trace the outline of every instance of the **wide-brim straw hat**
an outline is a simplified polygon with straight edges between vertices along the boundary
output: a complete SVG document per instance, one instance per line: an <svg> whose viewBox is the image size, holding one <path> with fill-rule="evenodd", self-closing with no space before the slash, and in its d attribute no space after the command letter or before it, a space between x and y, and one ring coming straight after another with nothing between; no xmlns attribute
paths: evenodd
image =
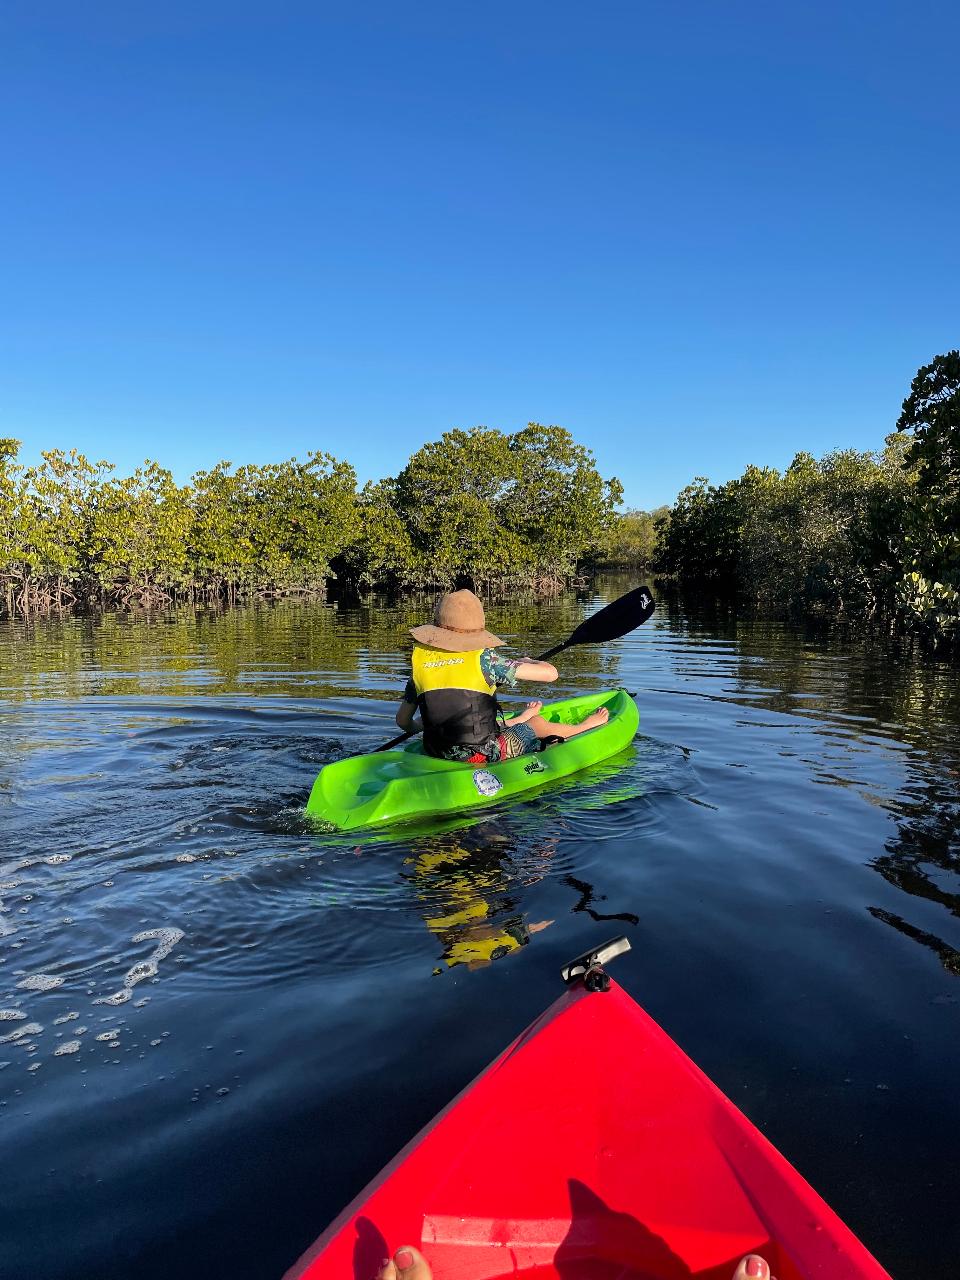
<svg viewBox="0 0 960 1280"><path fill-rule="evenodd" d="M471 590L459 590L444 595L437 603L434 614L434 623L422 625L411 629L410 633L416 641L428 647L458 652L501 646L506 642L485 629L485 618L482 602Z"/></svg>

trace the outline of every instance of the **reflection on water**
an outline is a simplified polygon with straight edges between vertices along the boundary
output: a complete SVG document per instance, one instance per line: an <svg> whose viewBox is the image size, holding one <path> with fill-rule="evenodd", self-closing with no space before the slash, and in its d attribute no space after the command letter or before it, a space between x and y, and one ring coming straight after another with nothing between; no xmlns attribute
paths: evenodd
<svg viewBox="0 0 960 1280"><path fill-rule="evenodd" d="M52 1280L80 1275L277 1276L382 1163L557 994L560 964L612 934L628 931L634 948L615 974L810 1177L899 1278L951 1274L960 1243L952 1205L960 1033L960 686L956 670L880 646L686 610L669 599L649 624L619 644L565 653L558 695L621 685L638 692L642 732L622 755L530 798L470 815L362 835L320 835L302 814L307 791L323 764L393 737L393 705L404 687L406 630L430 611L428 602L359 608L289 603L224 612L7 623L0 628L0 804L0 1123L14 1158L2 1162L5 1266ZM491 624L526 653L567 635L587 610L631 584L607 583L595 594L491 609Z"/></svg>
<svg viewBox="0 0 960 1280"><path fill-rule="evenodd" d="M442 948L442 959L449 968L462 963L473 969L501 958L529 943L531 936L547 928L553 920L530 922L521 910L522 890L547 873L557 845L548 839L522 852L510 848L508 837L480 841L471 849L465 841L427 842L405 861L405 868L424 915L425 924Z"/></svg>

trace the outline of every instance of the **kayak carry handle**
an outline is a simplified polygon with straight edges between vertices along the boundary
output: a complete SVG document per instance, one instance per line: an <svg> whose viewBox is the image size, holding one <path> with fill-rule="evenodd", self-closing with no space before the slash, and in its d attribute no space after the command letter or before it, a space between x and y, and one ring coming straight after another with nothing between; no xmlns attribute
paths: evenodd
<svg viewBox="0 0 960 1280"><path fill-rule="evenodd" d="M561 974L565 983L569 985L582 979L588 991L607 991L611 983L603 967L607 962L632 949L628 937L622 935L596 948L589 950L562 967Z"/></svg>

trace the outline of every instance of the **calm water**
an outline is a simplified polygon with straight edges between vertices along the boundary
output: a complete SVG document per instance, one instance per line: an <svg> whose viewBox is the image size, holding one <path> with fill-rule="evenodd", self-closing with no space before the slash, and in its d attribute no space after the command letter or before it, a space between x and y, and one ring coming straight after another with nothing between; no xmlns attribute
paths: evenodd
<svg viewBox="0 0 960 1280"><path fill-rule="evenodd" d="M665 609L628 641L563 659L564 692L622 684L638 693L642 733L614 767L465 827L351 840L313 833L301 809L322 764L393 735L392 702L402 690L404 631L423 611L280 605L221 614L55 621L0 629L2 844L0 851L0 1206L4 1277L276 1278L396 1149L559 992L558 966L589 945L626 931L634 947L614 973L805 1174L900 1280L960 1274L960 1227L956 1211L960 1050L960 695L956 670L773 626L691 618ZM564 635L599 597L491 611L491 625L531 652Z"/></svg>

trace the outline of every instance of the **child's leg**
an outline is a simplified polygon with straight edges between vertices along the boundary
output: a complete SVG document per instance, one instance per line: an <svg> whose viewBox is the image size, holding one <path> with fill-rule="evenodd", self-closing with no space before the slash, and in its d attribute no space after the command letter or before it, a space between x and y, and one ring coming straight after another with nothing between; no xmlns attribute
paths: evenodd
<svg viewBox="0 0 960 1280"><path fill-rule="evenodd" d="M521 711L506 717L506 721L508 725L514 725L531 721L534 717L539 715L543 705L542 701L532 701Z"/></svg>
<svg viewBox="0 0 960 1280"><path fill-rule="evenodd" d="M558 737L565 740L606 723L609 718L609 710L605 707L600 707L597 711L593 712L578 724L568 724L549 721L536 714L529 720L530 726L539 738Z"/></svg>

